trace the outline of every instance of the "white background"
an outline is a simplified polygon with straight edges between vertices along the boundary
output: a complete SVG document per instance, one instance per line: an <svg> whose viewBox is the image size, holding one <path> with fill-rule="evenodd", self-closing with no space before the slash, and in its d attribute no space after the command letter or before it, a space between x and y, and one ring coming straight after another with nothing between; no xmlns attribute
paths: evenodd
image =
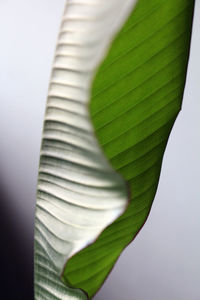
<svg viewBox="0 0 200 300"><path fill-rule="evenodd" d="M190 63L182 111L179 116L172 132L165 155L159 187L150 216L145 226L133 243L124 251L109 278L95 298L99 300L200 300L200 200L200 65L200 1L197 0ZM9 196L9 202L4 204L12 214L13 221L23 241L24 253L24 263L32 262L32 248L35 196L42 125L49 79L54 50L61 17L65 0L1 0L0 5L0 108L0 178L6 192Z"/></svg>

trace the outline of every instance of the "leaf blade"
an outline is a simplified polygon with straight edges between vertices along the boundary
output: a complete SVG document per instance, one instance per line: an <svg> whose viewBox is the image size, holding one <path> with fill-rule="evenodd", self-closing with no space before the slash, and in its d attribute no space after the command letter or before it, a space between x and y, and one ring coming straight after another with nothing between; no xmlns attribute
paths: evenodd
<svg viewBox="0 0 200 300"><path fill-rule="evenodd" d="M106 156L111 161L112 165L128 182L131 192L131 203L125 213L102 233L96 242L76 255L67 263L64 275L74 286L78 286L87 291L91 298L101 286L121 252L136 235L145 222L150 210L155 195L160 174L161 165L164 152L170 132L181 106L186 74L189 50L194 1L161 1L148 1L140 0L136 8L114 41L106 59L100 67L94 81L90 106L90 110L97 136ZM102 253L109 253L114 252L109 261ZM81 266L78 275L75 271L77 265ZM89 261L90 268L86 268L85 261ZM105 267L101 272L100 265Z"/></svg>
<svg viewBox="0 0 200 300"><path fill-rule="evenodd" d="M88 104L91 82L96 69L106 52L111 40L124 21L135 0L128 0L122 4L119 0L105 1L72 0L67 2L61 27L49 89L44 125L39 168L35 222L35 299L48 299L65 300L86 299L87 295L84 291L71 287L68 281L61 279L63 269L67 260L89 244L95 241L99 234L125 210L128 200L126 183L120 175L113 169L101 150L94 134L88 110ZM109 30L105 30L109 24ZM102 29L105 33L102 37Z"/></svg>

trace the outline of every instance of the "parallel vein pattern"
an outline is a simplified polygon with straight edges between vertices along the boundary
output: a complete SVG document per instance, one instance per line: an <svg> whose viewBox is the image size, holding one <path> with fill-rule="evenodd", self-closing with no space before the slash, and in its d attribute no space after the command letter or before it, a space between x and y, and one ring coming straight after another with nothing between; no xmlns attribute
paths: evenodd
<svg viewBox="0 0 200 300"><path fill-rule="evenodd" d="M61 276L66 263L69 258L96 240L100 233L123 213L128 203L128 193L125 181L112 167L104 155L96 139L88 110L88 102L90 98L91 83L97 67L104 56L110 44L111 39L124 22L135 1L127 0L123 3L119 0L72 0L67 2L60 31L50 84L44 125L39 172L35 225L35 300L42 300L53 299L57 300L74 299L87 299L86 295L82 291L71 288L66 282L61 282Z"/></svg>
<svg viewBox="0 0 200 300"><path fill-rule="evenodd" d="M149 213L156 191L160 173L161 164L168 137L177 115L180 110L185 81L188 58L194 1L190 0L139 0L135 9L121 31L117 36L105 60L99 69L93 84L90 111L98 139L107 157L111 162L113 167L119 172L128 183L131 193L131 203L124 214L108 227L100 236L97 241L77 254L68 261L63 276L74 286L84 289L92 297L100 287L112 268L121 252L136 235L144 223Z"/></svg>

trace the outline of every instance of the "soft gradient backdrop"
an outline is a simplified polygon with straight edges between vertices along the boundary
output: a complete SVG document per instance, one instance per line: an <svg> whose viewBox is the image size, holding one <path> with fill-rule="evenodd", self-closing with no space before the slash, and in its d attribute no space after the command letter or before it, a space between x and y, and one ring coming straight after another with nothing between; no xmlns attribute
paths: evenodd
<svg viewBox="0 0 200 300"><path fill-rule="evenodd" d="M33 300L33 233L35 197L42 127L48 84L58 30L65 0L0 0L0 35L1 39L0 54L0 101L1 105L0 118L0 227L1 237L0 258L1 274L4 278L1 282L1 292L7 293L3 299L24 300ZM94 300L200 300L200 181L200 81L200 0L196 0L196 5L191 54L189 69L182 111L179 116L172 132L165 155L159 187L149 219L143 229L132 244L125 250L100 292L96 296Z"/></svg>

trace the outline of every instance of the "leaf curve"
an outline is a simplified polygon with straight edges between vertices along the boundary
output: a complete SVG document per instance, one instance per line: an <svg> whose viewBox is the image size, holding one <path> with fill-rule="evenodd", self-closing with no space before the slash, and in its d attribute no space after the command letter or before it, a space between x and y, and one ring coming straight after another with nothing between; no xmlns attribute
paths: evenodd
<svg viewBox="0 0 200 300"><path fill-rule="evenodd" d="M188 0L139 0L136 10L132 14L121 31L116 38L104 62L100 67L93 83L90 111L95 128L95 132L106 156L110 161L112 165L128 182L131 189L131 203L125 213L115 222L108 227L91 246L85 248L69 260L62 275L63 280L66 284L85 290L91 298L100 287L115 263L122 250L135 236L147 218L157 187L163 155L171 128L181 107L188 57L192 19L194 1ZM82 89L92 78L88 78L88 63L82 64L79 73L85 75L78 78L75 69L77 65L73 59L69 59L62 69L64 61L57 57L60 78L64 77L72 81L68 83L71 88L59 90L61 94L57 97L53 94L49 96L47 114L49 119L45 121L43 146L41 160L42 168L50 163L51 167L59 167L59 183L60 187L56 186L56 193L60 193L59 188L71 189L76 186L71 182L66 188L66 170L63 166L66 157L72 156L72 164L66 168L71 171L70 175L75 180L78 170L73 174L74 163L81 165L79 160L79 150L77 146L79 136L73 137L75 143L72 147L78 155L74 155L70 147L65 148L65 141L62 141L66 133L66 128L62 123L66 121L71 122L68 128L68 138L77 125L83 124L76 112L84 114L85 110L80 102L85 100L73 102L65 96L80 97L81 92L75 93L72 84L76 81ZM48 241L43 238L38 245L37 235L42 236L47 227L51 228L52 223L44 229L43 224L38 224L36 220L36 252L35 267L36 299L86 299L84 293L66 286L59 281L60 270L51 262L60 260L54 253L46 257L48 250ZM62 41L66 38L66 32L61 33L59 49L62 57L66 52L71 57L81 53L82 57L87 58L91 55L90 51L74 51L76 47L81 47L78 43L73 44L73 37L68 29L69 44L67 48ZM43 182L42 189L47 188L44 192L51 205L56 203L57 197L48 193L54 183L55 176L40 169L39 178L39 183ZM54 130L60 132L61 141L55 141L57 135L54 131L53 138L57 149L52 158L52 140L48 134ZM55 89L57 75L53 71L50 93ZM94 1L69 1L74 5L94 4ZM65 76L64 70L71 65L70 76ZM84 152L84 160L91 163L90 156ZM90 46L95 44L97 35L93 34ZM84 138L84 146L87 148L91 141ZM42 208L37 204L36 218ZM87 128L88 123L84 129L78 128L81 133ZM98 58L104 56L100 52ZM64 114L59 110L64 108ZM67 24L64 19L63 26ZM69 22L71 27L74 22ZM59 246L57 239L55 244ZM62 259L60 266L64 264ZM97 162L94 157L93 163ZM41 199L40 190L38 195ZM52 119L54 115L56 122Z"/></svg>
<svg viewBox="0 0 200 300"><path fill-rule="evenodd" d="M109 52L99 69L93 83L90 107L90 111L96 134L106 156L110 161L115 170L119 172L128 183L131 191L131 202L125 213L106 229L93 244L79 252L68 261L62 277L72 285L84 289L91 298L98 290L113 267L122 250L132 241L147 219L157 188L163 156L171 129L181 108L187 68L194 6L194 1L188 0L139 0L135 9L115 39Z"/></svg>
<svg viewBox="0 0 200 300"><path fill-rule="evenodd" d="M122 214L127 206L128 200L128 193L126 182L112 167L104 155L95 136L87 105L90 98L90 87L95 71L105 54L113 37L125 20L136 0L127 0L123 3L118 0L104 1L78 0L69 0L66 5L57 46L55 59L49 88L47 105L45 117L39 168L35 222L35 299L48 299L65 300L86 299L87 295L79 289L72 288L69 284L60 280L66 261L73 255L94 241L104 229Z"/></svg>

